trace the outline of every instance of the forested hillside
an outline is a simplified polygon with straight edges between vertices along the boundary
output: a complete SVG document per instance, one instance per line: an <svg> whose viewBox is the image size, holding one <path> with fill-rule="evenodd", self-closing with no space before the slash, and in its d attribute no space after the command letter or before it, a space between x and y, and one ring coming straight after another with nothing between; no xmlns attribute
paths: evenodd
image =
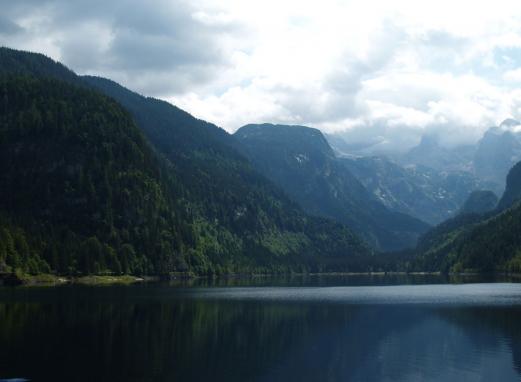
<svg viewBox="0 0 521 382"><path fill-rule="evenodd" d="M30 77L4 76L0 78L2 99L0 115L0 209L4 219L0 246L0 260L11 266L33 273L51 269L61 273L96 273L111 271L118 273L154 273L186 268L193 260L186 255L186 247L194 245L194 236L187 215L175 195L179 194L176 183L158 163L140 131L136 128L130 116L116 102L95 92L79 88L56 80Z"/></svg>
<svg viewBox="0 0 521 382"><path fill-rule="evenodd" d="M226 272L365 269L371 252L366 245L344 226L329 220L307 216L278 189L252 168L248 160L230 146L231 137L224 131L164 102L139 96L110 81L92 78L81 79L61 65L41 55L1 48L0 53L3 103L0 132L2 201L1 208L3 230L0 245L0 263L5 269L21 268L27 272L55 271L61 273L115 273ZM101 94L92 88L98 89L117 99L123 106Z"/></svg>
<svg viewBox="0 0 521 382"><path fill-rule="evenodd" d="M521 210L519 186L521 182L520 164L516 164L509 173L507 179L507 187L498 207L494 210L486 212L495 200L489 193L484 194L488 207L482 210L482 200L478 203L482 213L476 213L476 208L469 208L469 213L463 213L452 219L436 227L422 238L417 249L417 256L413 261L413 268L425 270L441 270L447 272L473 271L484 272L521 272ZM475 203L469 199L468 204Z"/></svg>
<svg viewBox="0 0 521 382"><path fill-rule="evenodd" d="M245 249L250 256L266 258L271 253L296 253L307 258L313 253L332 258L341 264L342 250L351 255L368 253L367 247L348 229L329 220L306 216L298 206L287 198L285 194L254 169L249 160L237 151L233 137L213 124L197 119L184 111L163 101L141 96L109 80L96 77L82 77L93 87L114 98L130 111L138 124L157 150L171 165L172 169L182 181L195 208L210 221L246 239ZM360 260L354 260L353 264L361 265Z"/></svg>

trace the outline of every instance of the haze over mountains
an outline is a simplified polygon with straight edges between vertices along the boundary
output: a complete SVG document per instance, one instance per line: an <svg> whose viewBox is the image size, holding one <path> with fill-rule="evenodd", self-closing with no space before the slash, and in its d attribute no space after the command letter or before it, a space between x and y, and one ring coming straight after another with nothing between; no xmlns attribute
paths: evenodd
<svg viewBox="0 0 521 382"><path fill-rule="evenodd" d="M518 244L515 237L519 227L506 221L517 216L516 202L521 195L519 165L512 167L521 157L519 123L510 119L489 130L475 146L446 148L430 135L405 154L382 155L361 155L367 148L354 147L337 135L325 135L314 127L265 124L246 125L232 135L212 124L195 118L169 103L139 95L110 80L92 76L80 76L42 55L0 48L1 107L0 130L1 167L0 187L0 270L21 269L26 272L154 274L366 270L376 267L445 270L475 268L481 270L516 268ZM477 232L487 238L495 237L503 255L497 264L472 252L478 249L466 240ZM413 249L418 241L417 256L405 262L392 260L384 252Z"/></svg>
<svg viewBox="0 0 521 382"><path fill-rule="evenodd" d="M455 214L469 195L471 191L486 188L486 186L470 173L460 171L456 172L441 171L421 165L410 165L404 166L386 157L378 156L369 156L367 157L342 157L342 161L369 191L385 205L390 209L411 215L432 225L439 223Z"/></svg>
<svg viewBox="0 0 521 382"><path fill-rule="evenodd" d="M505 187L505 179L511 167L521 159L521 123L513 119L506 119L497 126L490 127L475 144L456 145L448 146L441 143L439 136L431 133L424 135L418 144L404 153L397 151L388 151L383 154L379 152L377 148L371 145L362 147L346 143L342 137L342 133L328 135L329 141L339 155L357 157L378 156L390 159L406 168L414 166L426 168L449 174L468 174L476 178L477 186L492 190L498 194L502 193Z"/></svg>
<svg viewBox="0 0 521 382"><path fill-rule="evenodd" d="M403 213L390 210L366 189L349 170L341 159L337 158L322 133L318 130L307 127L263 124L264 125L248 125L239 129L234 135L238 140L241 150L247 155L258 170L279 186L311 214L329 217L346 224L376 248L382 250L397 250L414 246L419 236L427 230L428 225Z"/></svg>

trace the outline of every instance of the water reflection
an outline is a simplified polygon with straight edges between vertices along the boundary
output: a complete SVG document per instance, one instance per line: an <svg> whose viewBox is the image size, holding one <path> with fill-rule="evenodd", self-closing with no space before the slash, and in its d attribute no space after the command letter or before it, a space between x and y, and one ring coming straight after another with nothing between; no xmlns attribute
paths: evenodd
<svg viewBox="0 0 521 382"><path fill-rule="evenodd" d="M347 286L408 285L433 284L452 284L475 283L516 282L521 282L521 275L471 275L413 274L380 274L376 273L374 274L337 274L301 275L297 274L282 276L259 276L208 278L181 279L173 280L168 284L171 286L180 287L224 287L247 286L282 286L286 287L297 286L312 286L316 287L321 286Z"/></svg>
<svg viewBox="0 0 521 382"><path fill-rule="evenodd" d="M198 289L187 295L185 290L161 286L144 287L13 289L0 291L0 378L24 377L39 381L63 380L74 381L291 381L463 381L520 380L521 356L520 305L498 305L482 303L473 306L433 304L350 304L305 300L289 303L283 300L249 299L210 299L197 297Z"/></svg>

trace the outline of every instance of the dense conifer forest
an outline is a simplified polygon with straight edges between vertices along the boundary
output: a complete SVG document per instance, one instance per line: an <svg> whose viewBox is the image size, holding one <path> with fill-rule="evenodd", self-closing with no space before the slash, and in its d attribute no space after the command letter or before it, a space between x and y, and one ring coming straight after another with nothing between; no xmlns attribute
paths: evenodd
<svg viewBox="0 0 521 382"><path fill-rule="evenodd" d="M494 193L481 191L472 194L458 215L435 227L421 238L416 249L393 254L377 253L347 226L333 220L309 215L281 188L261 174L257 157L248 158L240 140L214 125L198 119L166 102L142 96L104 78L78 76L62 65L42 55L0 48L0 273L17 272L30 274L51 273L60 275L115 274L147 275L349 271L390 270L459 272L464 271L495 272L521 272L521 221L519 164L508 174L506 191L498 204ZM351 197L346 203L360 203ZM330 171L323 176L329 181Z"/></svg>
<svg viewBox="0 0 521 382"><path fill-rule="evenodd" d="M143 274L263 272L364 269L372 259L371 250L347 228L330 220L308 216L276 187L255 171L246 159L229 145L231 137L215 126L199 120L165 102L145 98L121 89L135 104L119 97L123 105L94 89L88 82L44 56L1 48L0 53L0 92L2 99L0 114L0 210L1 217L0 265L4 271L19 270L28 273L52 272L59 274Z"/></svg>

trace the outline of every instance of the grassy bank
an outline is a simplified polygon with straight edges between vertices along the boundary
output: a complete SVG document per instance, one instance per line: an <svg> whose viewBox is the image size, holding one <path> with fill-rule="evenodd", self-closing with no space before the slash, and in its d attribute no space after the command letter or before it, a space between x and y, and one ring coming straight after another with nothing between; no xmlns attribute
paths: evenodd
<svg viewBox="0 0 521 382"><path fill-rule="evenodd" d="M15 273L8 273L0 274L0 285L11 286L23 285L32 286L49 286L69 284L94 285L127 285L149 281L153 281L156 279L148 277L146 278L127 275L94 275L77 277L59 276L51 274L45 274L31 275L17 272Z"/></svg>

